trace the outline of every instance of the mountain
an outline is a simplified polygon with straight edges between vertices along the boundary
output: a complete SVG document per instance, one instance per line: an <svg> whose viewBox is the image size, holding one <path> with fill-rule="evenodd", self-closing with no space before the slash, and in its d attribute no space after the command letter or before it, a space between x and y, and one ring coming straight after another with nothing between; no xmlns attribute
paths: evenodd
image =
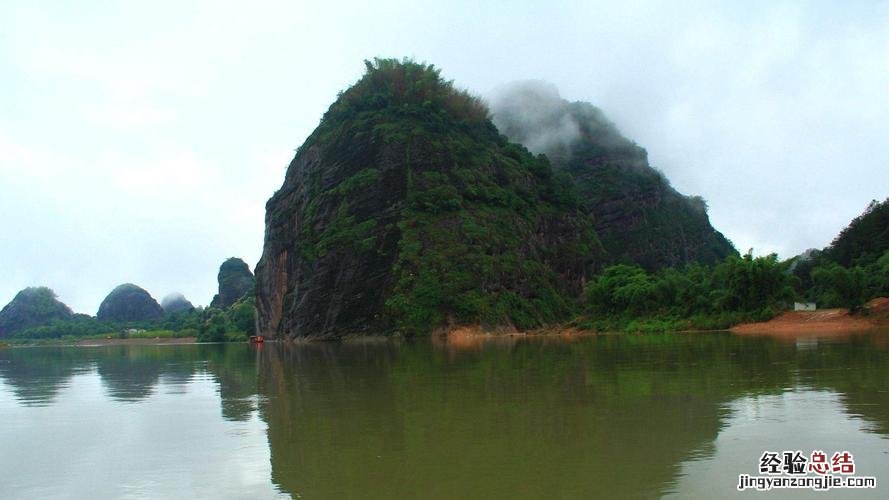
<svg viewBox="0 0 889 500"><path fill-rule="evenodd" d="M684 196L671 187L664 175L649 164L646 150L624 137L600 109L586 102L569 102L561 98L556 88L544 82L531 81L515 83L501 88L490 100L494 123L510 140L523 144L532 152L545 154L555 169L571 176L579 192L584 212L589 215L606 250L608 263L634 263L651 270L694 262L711 264L737 253L730 242L710 225L705 200L696 196Z"/></svg>
<svg viewBox="0 0 889 500"><path fill-rule="evenodd" d="M442 79L437 68L407 60L375 59L358 82L340 94L290 163L283 184L266 204L266 231L262 257L256 268L257 325L261 334L276 337L334 338L352 334L399 333L406 335L426 334L443 327L478 324L487 329L528 329L566 321L578 312L586 279L608 264L630 262L652 269L692 262L712 263L736 252L730 243L710 225L703 199L681 195L648 163L646 151L623 137L599 110L588 104L565 102L553 91L525 85L502 94L494 104L494 122L486 104Z"/></svg>
<svg viewBox="0 0 889 500"><path fill-rule="evenodd" d="M163 298L160 304L165 313L170 314L182 312L190 312L195 309L192 303L185 298L181 293L171 293Z"/></svg>
<svg viewBox="0 0 889 500"><path fill-rule="evenodd" d="M848 307L852 309L860 308L870 299L889 295L889 198L881 202L873 200L862 214L854 219L823 250L809 250L794 258L790 269L798 279L797 291L808 300L817 302L820 307Z"/></svg>
<svg viewBox="0 0 889 500"><path fill-rule="evenodd" d="M71 318L73 314L70 308L58 300L56 294L48 287L29 287L18 292L11 302L0 310L0 337L7 336L25 329L47 324L54 320Z"/></svg>
<svg viewBox="0 0 889 500"><path fill-rule="evenodd" d="M256 301L259 332L269 336L330 338L349 334L399 332L409 335L427 333L439 326L473 323L494 327L530 328L567 319L601 253L601 246L569 176L555 173L547 160L504 138L489 119L488 110L480 101L443 80L436 68L415 62L379 59L367 63L367 73L355 85L340 94L290 163L282 186L266 204L266 232L262 257L256 268Z"/></svg>
<svg viewBox="0 0 889 500"><path fill-rule="evenodd" d="M212 300L210 306L217 308L224 309L229 307L247 294L253 291L255 284L255 278L248 265L241 259L233 257L223 262L220 267L218 274L218 292Z"/></svg>
<svg viewBox="0 0 889 500"><path fill-rule="evenodd" d="M149 293L137 285L127 283L118 286L110 292L102 302L96 315L97 319L104 321L137 322L157 319L163 316L164 310Z"/></svg>
<svg viewBox="0 0 889 500"><path fill-rule="evenodd" d="M848 226L844 229L840 233L824 251L824 257L843 266L866 265L876 261L889 249L889 198L881 202L873 200L861 215L852 220Z"/></svg>

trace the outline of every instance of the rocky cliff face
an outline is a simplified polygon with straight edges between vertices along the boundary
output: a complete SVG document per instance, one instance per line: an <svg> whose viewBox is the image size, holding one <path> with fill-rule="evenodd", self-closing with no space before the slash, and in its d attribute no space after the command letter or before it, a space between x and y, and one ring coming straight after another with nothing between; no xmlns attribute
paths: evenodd
<svg viewBox="0 0 889 500"><path fill-rule="evenodd" d="M567 177L556 175L546 161L505 140L489 120L485 106L442 80L433 68L415 63L379 60L369 66L365 77L339 97L291 162L282 187L267 203L265 246L256 271L257 324L261 334L283 337L335 337L348 334L398 331L408 334L425 333L441 325L466 323L527 328L561 320L570 313L572 298L578 296L601 247Z"/></svg>
<svg viewBox="0 0 889 500"><path fill-rule="evenodd" d="M20 291L0 312L0 337L7 336L26 329L47 324L54 320L71 318L73 314L70 308L58 300L54 292L46 287L30 287Z"/></svg>
<svg viewBox="0 0 889 500"><path fill-rule="evenodd" d="M149 293L137 285L127 283L120 285L113 290L109 294L102 302L97 313L97 319L105 321L136 322L154 320L163 316L164 310Z"/></svg>
<svg viewBox="0 0 889 500"><path fill-rule="evenodd" d="M210 305L212 307L223 309L230 307L237 301L249 293L253 291L255 284L255 279L248 266L242 259L232 257L223 262L219 269L218 278L218 292L214 297Z"/></svg>
<svg viewBox="0 0 889 500"><path fill-rule="evenodd" d="M554 86L541 82L520 82L503 88L491 101L494 121L498 128L512 140L521 143L534 152L546 154L555 168L570 174L577 186L586 212L591 217L608 255L608 263L636 263L650 270L693 262L714 263L736 252L730 242L710 225L706 210L706 204L702 198L684 196L673 189L663 175L649 165L646 151L623 136L598 108L583 102L571 103L561 98Z"/></svg>
<svg viewBox="0 0 889 500"><path fill-rule="evenodd" d="M440 327L464 324L525 329L565 320L575 313L586 278L606 263L631 262L652 269L690 262L715 262L735 251L729 242L710 225L703 199L681 195L648 163L646 151L623 137L599 110L588 104L567 102L536 84L511 90L494 102L496 125L490 120L487 106L441 79L434 68L406 61L376 60L361 80L340 95L290 164L282 187L267 203L265 246L256 271L257 324L261 334L283 337L336 337L349 334L392 332L423 334Z"/></svg>

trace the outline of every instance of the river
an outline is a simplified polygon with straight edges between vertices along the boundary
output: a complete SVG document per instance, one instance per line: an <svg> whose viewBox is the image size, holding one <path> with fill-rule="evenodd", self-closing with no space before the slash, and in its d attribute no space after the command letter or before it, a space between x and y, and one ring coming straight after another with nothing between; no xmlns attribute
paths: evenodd
<svg viewBox="0 0 889 500"><path fill-rule="evenodd" d="M764 498L886 498L889 486L889 333L826 339L781 339L709 333L689 334L470 339L453 344L426 341L325 343L11 348L0 351L0 498L512 498L701 498L754 496ZM875 477L876 488L815 493L807 490L738 491L740 473L759 477L764 453L798 452L811 463L811 453L849 451L855 477ZM817 471L792 477L817 477Z"/></svg>

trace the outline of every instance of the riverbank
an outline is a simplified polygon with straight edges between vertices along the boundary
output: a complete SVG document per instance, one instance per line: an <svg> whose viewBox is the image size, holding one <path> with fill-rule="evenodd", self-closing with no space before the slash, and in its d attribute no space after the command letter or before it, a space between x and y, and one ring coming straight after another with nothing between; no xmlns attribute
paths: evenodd
<svg viewBox="0 0 889 500"><path fill-rule="evenodd" d="M510 342L522 337L536 337L568 339L578 337L632 333L705 333L719 331L729 331L735 334L773 335L793 337L814 335L821 336L841 335L876 330L889 330L889 298L881 297L869 301L861 313L851 314L848 309L826 309L812 312L788 311L767 321L741 323L731 327L701 328L688 319L657 320L653 319L632 321L629 329L600 330L578 327L576 322L571 324L527 331L503 328L488 331L477 325L438 330L432 334L433 343L461 348L476 347L486 341ZM635 328L640 325L645 328Z"/></svg>
<svg viewBox="0 0 889 500"><path fill-rule="evenodd" d="M6 345L6 347L23 347L46 346L73 347L91 347L106 346L129 345L166 345L189 344L197 343L197 338L193 337L129 338L106 337L102 338L62 339L41 339L32 341L24 340L11 343Z"/></svg>
<svg viewBox="0 0 889 500"><path fill-rule="evenodd" d="M889 298L882 297L869 301L861 313L853 314L847 309L836 308L813 311L788 311L767 322L751 323L742 324L732 327L730 331L737 334L761 334L795 336L804 335L840 335L880 329L889 329Z"/></svg>
<svg viewBox="0 0 889 500"><path fill-rule="evenodd" d="M586 328L577 322L537 329L522 331L508 327L485 329L478 325L468 325L437 329L430 337L433 344L462 348L479 347L482 343L494 340L507 343L530 337L570 340L590 336L629 333L702 333L718 331L729 331L736 334L771 335L792 337L817 335L822 336L839 335L876 330L889 330L889 298L881 297L868 302L862 313L852 314L846 309L825 309L811 312L788 311L768 321L743 323L727 328L696 328L691 320L638 320L630 325L652 326L650 328L601 330ZM0 343L0 347L21 347L45 345L81 347L123 345L168 345L197 343L197 337L147 336L122 338L115 336L29 340L16 340L6 344ZM337 339L343 342L383 342L402 339L402 336L378 336L356 335ZM300 344L314 342L320 339L292 339L288 341ZM175 332L163 332L171 336Z"/></svg>
<svg viewBox="0 0 889 500"><path fill-rule="evenodd" d="M123 345L157 345L180 344L190 344L197 343L197 337L177 337L173 338L114 338L92 339L84 339L76 342L72 345L80 347L100 346Z"/></svg>

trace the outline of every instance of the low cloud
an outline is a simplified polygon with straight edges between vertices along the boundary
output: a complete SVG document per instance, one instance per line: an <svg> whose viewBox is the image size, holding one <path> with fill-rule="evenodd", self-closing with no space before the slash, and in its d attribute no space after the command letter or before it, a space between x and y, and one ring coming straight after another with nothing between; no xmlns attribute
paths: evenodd
<svg viewBox="0 0 889 500"><path fill-rule="evenodd" d="M528 80L502 85L494 90L487 99L492 112L493 120L501 132L519 142L535 153L545 153L570 147L580 136L580 126L573 116L568 112L566 103L561 97L555 85L541 80Z"/></svg>

